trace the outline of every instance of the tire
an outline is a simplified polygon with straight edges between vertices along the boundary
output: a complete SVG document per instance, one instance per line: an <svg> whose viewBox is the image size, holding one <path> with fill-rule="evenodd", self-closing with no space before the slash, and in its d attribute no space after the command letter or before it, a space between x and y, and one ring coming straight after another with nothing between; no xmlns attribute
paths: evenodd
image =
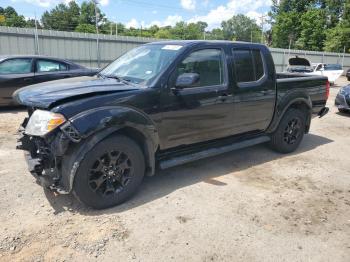
<svg viewBox="0 0 350 262"><path fill-rule="evenodd" d="M347 77L347 80L350 81L350 77Z"/></svg>
<svg viewBox="0 0 350 262"><path fill-rule="evenodd" d="M348 111L347 110L342 108L338 108L338 111L341 113L348 113Z"/></svg>
<svg viewBox="0 0 350 262"><path fill-rule="evenodd" d="M102 209L114 206L123 203L133 195L141 183L143 179L145 171L145 163L144 156L139 146L132 140L126 136L119 135L106 138L97 144L88 152L80 163L78 170L74 179L73 192L77 199L83 203L96 209Z"/></svg>
<svg viewBox="0 0 350 262"><path fill-rule="evenodd" d="M306 115L303 111L296 109L292 108L287 110L287 111L280 122L278 127L276 131L272 134L270 143L270 147L274 150L281 153L290 153L296 150L300 144L303 138L305 132L306 122Z"/></svg>

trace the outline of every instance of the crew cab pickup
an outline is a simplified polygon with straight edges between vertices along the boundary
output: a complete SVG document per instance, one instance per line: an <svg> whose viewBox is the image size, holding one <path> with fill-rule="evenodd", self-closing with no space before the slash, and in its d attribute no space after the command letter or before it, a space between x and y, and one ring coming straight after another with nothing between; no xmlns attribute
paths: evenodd
<svg viewBox="0 0 350 262"><path fill-rule="evenodd" d="M105 208L122 203L134 194L145 175L153 176L157 169L164 169L260 143L268 143L272 149L282 153L290 153L297 149L305 133L309 132L312 117L326 115L329 109L325 107L329 92L329 83L326 77L282 73L276 74L273 60L268 48L264 45L224 41L166 41L139 46L117 59L96 75L55 81L29 86L17 91L14 96L17 102L27 107L29 115L21 125L18 149L24 150L31 172L42 185L60 193L73 193L82 202L95 208Z"/></svg>

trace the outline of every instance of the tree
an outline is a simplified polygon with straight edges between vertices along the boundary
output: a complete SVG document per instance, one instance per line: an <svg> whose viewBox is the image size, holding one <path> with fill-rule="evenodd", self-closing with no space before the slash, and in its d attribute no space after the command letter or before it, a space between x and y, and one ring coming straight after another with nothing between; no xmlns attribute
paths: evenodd
<svg viewBox="0 0 350 262"><path fill-rule="evenodd" d="M18 15L18 14L13 7L9 6L5 8L0 7L0 15L3 17L4 21L0 21L0 26L19 27L25 27L26 25L26 21L23 15Z"/></svg>
<svg viewBox="0 0 350 262"><path fill-rule="evenodd" d="M223 35L226 40L246 41L248 42L252 41L253 42L260 42L261 36L261 30L254 20L244 15L240 14L234 16L230 19L226 21L223 21L221 25L222 25Z"/></svg>
<svg viewBox="0 0 350 262"><path fill-rule="evenodd" d="M300 28L301 28L300 37L296 42L296 47L300 49L309 50L322 51L323 49L326 33L327 26L326 23L326 14L325 10L321 9L311 9L303 14L301 17Z"/></svg>
<svg viewBox="0 0 350 262"><path fill-rule="evenodd" d="M80 8L80 14L79 23L84 24L88 24L95 25L96 21L95 12L95 4L92 2L91 1L87 2L83 1ZM98 7L96 7L97 15L97 21L99 25L104 23L108 20L105 17L105 16Z"/></svg>
<svg viewBox="0 0 350 262"><path fill-rule="evenodd" d="M172 37L172 35L169 29L167 28L161 28L155 35L156 38L163 39L171 39Z"/></svg>
<svg viewBox="0 0 350 262"><path fill-rule="evenodd" d="M79 24L75 29L76 32L89 33L96 33L96 27L94 25L88 24Z"/></svg>
<svg viewBox="0 0 350 262"><path fill-rule="evenodd" d="M295 42L299 37L301 33L301 27L299 18L300 14L296 12L292 11L293 12L284 12L278 15L276 19L275 23L272 29L272 46L282 48L289 48L289 44L291 44L291 48L295 48Z"/></svg>
<svg viewBox="0 0 350 262"><path fill-rule="evenodd" d="M325 51L342 52L344 51L344 47L346 52L350 52L350 40L349 42L350 36L350 0L346 0L343 4L343 9L342 16L339 23L338 22L337 26L328 30L326 35L325 48L324 46Z"/></svg>
<svg viewBox="0 0 350 262"><path fill-rule="evenodd" d="M210 40L224 40L224 37L223 30L219 28L217 28L213 29L213 30L206 33L206 38Z"/></svg>
<svg viewBox="0 0 350 262"><path fill-rule="evenodd" d="M63 3L60 4L50 11L46 11L42 16L41 21L44 27L44 28L57 30L74 31L79 24L80 10L80 6L74 1L70 1L67 5Z"/></svg>

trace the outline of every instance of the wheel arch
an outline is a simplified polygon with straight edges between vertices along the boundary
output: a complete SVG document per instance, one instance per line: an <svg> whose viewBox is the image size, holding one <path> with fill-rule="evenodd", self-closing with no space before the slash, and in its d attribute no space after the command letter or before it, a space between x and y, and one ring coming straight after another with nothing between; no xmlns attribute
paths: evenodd
<svg viewBox="0 0 350 262"><path fill-rule="evenodd" d="M306 126L305 133L308 133L310 128L312 112L312 102L310 98L306 99L307 98L299 97L301 98L296 98L290 101L283 106L283 110L278 112L279 111L275 112L274 118L270 126L267 131L267 133L273 133L277 128L280 122L287 111L291 108L298 109L304 112L305 112L306 118Z"/></svg>
<svg viewBox="0 0 350 262"><path fill-rule="evenodd" d="M77 117L71 119L70 121L82 138L80 142L71 144L62 160L61 171L61 179L60 184L68 193L72 190L74 182L74 178L80 163L84 157L86 153L90 151L96 144L110 136L121 134L130 138L136 142L140 147L145 157L146 171L147 176L155 174L155 153L159 145L159 140L156 128L152 121L145 115L132 109L118 108L113 108L114 110L103 108L102 111L94 111L89 114L81 114Z"/></svg>

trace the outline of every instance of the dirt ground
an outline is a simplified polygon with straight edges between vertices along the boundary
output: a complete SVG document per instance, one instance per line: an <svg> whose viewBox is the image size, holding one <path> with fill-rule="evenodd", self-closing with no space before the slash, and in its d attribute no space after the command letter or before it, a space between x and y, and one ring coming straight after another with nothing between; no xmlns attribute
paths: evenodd
<svg viewBox="0 0 350 262"><path fill-rule="evenodd" d="M328 104L331 110L325 118L313 120L310 134L306 136L297 152L289 155L278 154L261 145L160 172L154 177L146 178L137 195L125 204L102 211L95 211L81 205L70 196L56 196L45 191L35 183L27 169L22 152L15 150L17 128L26 114L23 110L0 110L0 261L212 261L350 261L350 115L340 114L334 106L334 98L340 87L348 82L342 78L332 90Z"/></svg>

